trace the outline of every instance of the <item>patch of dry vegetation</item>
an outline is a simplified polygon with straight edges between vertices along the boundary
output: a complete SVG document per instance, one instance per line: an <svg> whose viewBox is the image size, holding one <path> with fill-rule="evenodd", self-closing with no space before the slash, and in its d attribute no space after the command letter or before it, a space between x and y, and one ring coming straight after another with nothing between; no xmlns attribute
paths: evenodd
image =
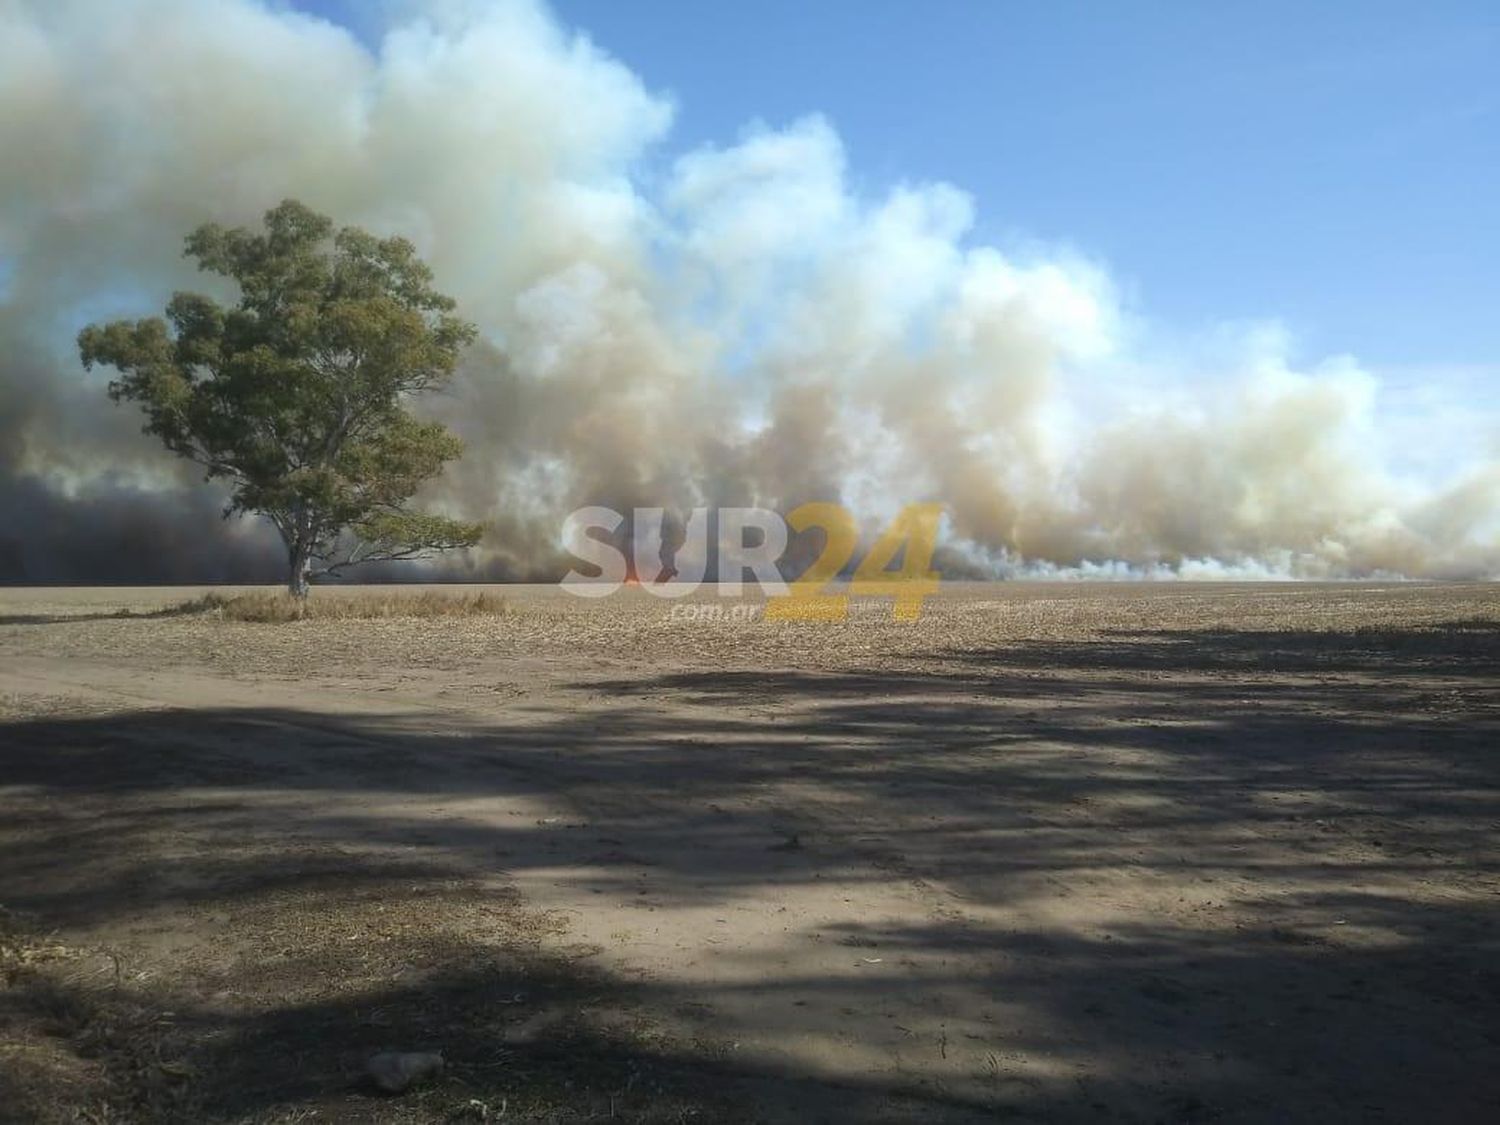
<svg viewBox="0 0 1500 1125"><path fill-rule="evenodd" d="M741 1119L721 1098L713 1066L703 1067L640 1012L626 989L586 961L592 950L546 949L542 939L567 928L559 915L526 909L514 890L487 888L392 867L380 879L339 854L330 865L303 857L267 855L278 867L260 872L266 883L297 882L296 887L236 888L233 940L241 955L230 962L175 954L167 964L138 949L119 952L68 944L0 905L0 1121L42 1125L189 1125L323 1120L402 1123L509 1119L546 1121L618 1119L645 1122ZM366 1060L380 1049L439 1049L447 1060L443 1078L388 1099L362 1078Z"/></svg>
<svg viewBox="0 0 1500 1125"><path fill-rule="evenodd" d="M504 596L488 591L453 593L426 590L413 593L388 591L339 594L319 593L300 600L284 592L259 592L229 596L212 592L172 607L167 612L173 615L208 614L230 621L276 623L304 620L361 620L403 618L440 618L508 615L513 611Z"/></svg>
<svg viewBox="0 0 1500 1125"><path fill-rule="evenodd" d="M106 951L76 947L37 932L0 906L0 1119L61 1125L190 1119L195 1116L187 1079L192 1072L177 1055L181 1047L172 1039L173 1015L142 993L136 981L122 974L119 958Z"/></svg>

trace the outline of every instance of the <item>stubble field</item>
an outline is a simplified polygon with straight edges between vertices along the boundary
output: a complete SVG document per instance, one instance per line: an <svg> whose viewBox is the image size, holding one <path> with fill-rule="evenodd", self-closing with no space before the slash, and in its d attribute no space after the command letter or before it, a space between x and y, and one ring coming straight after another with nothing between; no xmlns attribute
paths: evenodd
<svg viewBox="0 0 1500 1125"><path fill-rule="evenodd" d="M872 602L842 624L703 619L637 589L589 602L543 587L504 588L504 614L256 623L155 613L201 590L0 590L0 1116L18 1121L721 1120L1479 1121L1500 1119L1500 765L1500 599L1488 585L1006 584L946 585L914 625ZM444 1075L395 1098L374 1093L359 1077L366 1057L381 1049L442 1051ZM389 597L363 588L316 591L315 598Z"/></svg>

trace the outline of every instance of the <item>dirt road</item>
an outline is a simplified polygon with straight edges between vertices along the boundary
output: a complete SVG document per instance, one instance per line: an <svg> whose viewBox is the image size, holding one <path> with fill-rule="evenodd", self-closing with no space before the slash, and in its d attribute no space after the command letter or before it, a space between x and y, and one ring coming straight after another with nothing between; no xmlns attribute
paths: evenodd
<svg viewBox="0 0 1500 1125"><path fill-rule="evenodd" d="M640 590L588 603L542 588L512 589L509 617L251 624L190 617L109 617L182 599L192 591L0 591L0 899L15 933L0 1032L0 1115L89 1112L205 1120L625 1119L1287 1121L1500 1120L1500 763L1500 602L1491 586L1005 585L948 586L915 626L863 611L843 625L689 620ZM381 1046L442 1049L450 1067L434 1087L382 1100L357 1084L361 1060Z"/></svg>

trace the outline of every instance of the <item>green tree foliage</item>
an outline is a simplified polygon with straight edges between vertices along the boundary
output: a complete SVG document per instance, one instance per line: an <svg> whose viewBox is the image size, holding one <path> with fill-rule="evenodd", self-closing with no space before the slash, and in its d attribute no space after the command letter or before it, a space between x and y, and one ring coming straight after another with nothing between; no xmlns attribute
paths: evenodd
<svg viewBox="0 0 1500 1125"><path fill-rule="evenodd" d="M412 397L444 384L476 330L453 314L454 301L432 289L432 273L405 238L380 239L352 226L335 231L331 220L292 200L266 213L264 233L205 224L186 238L186 252L203 269L235 280L242 296L230 309L201 294L175 293L161 317L88 326L78 340L83 363L114 366L121 376L108 387L113 400L137 402L146 415L146 431L232 488L226 516L250 512L270 518L287 546L290 591L305 597L309 580L361 562L423 558L437 551L474 545L480 526L407 510L407 501L461 451L460 441L440 424L420 420L406 410Z"/></svg>

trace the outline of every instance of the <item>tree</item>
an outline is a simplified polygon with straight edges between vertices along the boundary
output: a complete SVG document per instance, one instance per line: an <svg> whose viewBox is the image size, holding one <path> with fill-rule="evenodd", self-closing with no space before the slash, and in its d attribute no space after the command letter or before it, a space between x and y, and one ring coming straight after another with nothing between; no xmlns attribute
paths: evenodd
<svg viewBox="0 0 1500 1125"><path fill-rule="evenodd" d="M83 364L114 366L122 376L108 386L112 400L137 402L146 415L145 431L231 486L225 517L256 512L272 521L287 548L290 592L305 598L310 580L364 562L430 557L436 551L474 545L481 527L406 508L414 492L461 452L461 441L438 423L420 420L406 410L412 397L445 384L476 329L451 313L456 303L432 288L432 273L405 238L380 239L352 226L335 231L331 220L290 199L265 214L265 233L204 224L186 238L186 252L203 269L235 280L240 301L229 309L200 294L177 292L161 317L88 326L77 338Z"/></svg>

